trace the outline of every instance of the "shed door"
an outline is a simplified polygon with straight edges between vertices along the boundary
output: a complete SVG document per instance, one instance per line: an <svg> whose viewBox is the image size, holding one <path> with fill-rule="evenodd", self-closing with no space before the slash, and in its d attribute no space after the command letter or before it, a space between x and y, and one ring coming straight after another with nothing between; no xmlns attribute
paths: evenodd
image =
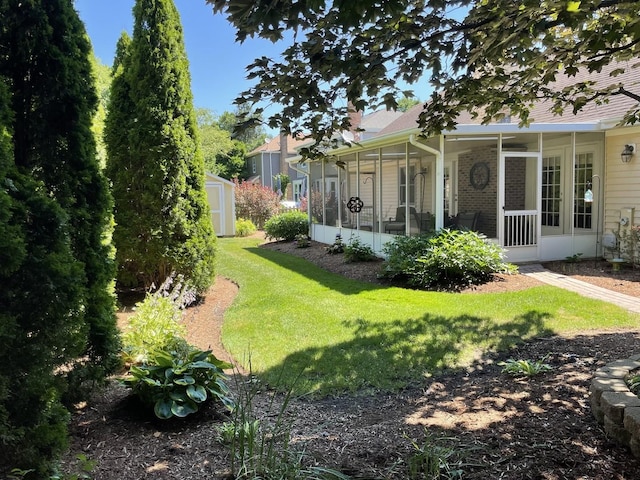
<svg viewBox="0 0 640 480"><path fill-rule="evenodd" d="M216 183L208 183L206 188L210 210L210 214L213 227L217 236L223 236L227 234L225 230L224 192L223 185Z"/></svg>

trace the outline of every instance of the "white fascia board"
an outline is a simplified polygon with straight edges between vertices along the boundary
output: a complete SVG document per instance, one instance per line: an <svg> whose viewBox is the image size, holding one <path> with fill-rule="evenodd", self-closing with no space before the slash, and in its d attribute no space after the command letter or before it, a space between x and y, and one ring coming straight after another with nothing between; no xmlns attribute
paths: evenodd
<svg viewBox="0 0 640 480"><path fill-rule="evenodd" d="M445 131L441 135L484 135L538 133L581 132L596 132L613 127L606 121L595 121L593 122L559 123L533 123L526 127L521 127L516 124L492 124L488 125L468 124L458 125L455 130ZM355 143L351 146L342 146L330 151L330 156L339 156L394 144L401 142L408 142L411 135L418 135L422 132L417 128L412 128L368 139ZM287 163L298 163L302 160L301 156L287 158Z"/></svg>
<svg viewBox="0 0 640 480"><path fill-rule="evenodd" d="M526 127L520 127L516 124L500 124L480 125L474 124L462 125L458 125L455 130L443 132L444 135L464 135L473 134L477 135L486 134L505 134L548 133L571 132L589 132L602 130L601 122L583 122L581 123L533 123Z"/></svg>

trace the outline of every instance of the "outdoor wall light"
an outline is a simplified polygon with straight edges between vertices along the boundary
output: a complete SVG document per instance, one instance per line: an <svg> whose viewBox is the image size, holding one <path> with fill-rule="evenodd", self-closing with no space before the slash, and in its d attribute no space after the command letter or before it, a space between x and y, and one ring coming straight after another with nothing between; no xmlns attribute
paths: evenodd
<svg viewBox="0 0 640 480"><path fill-rule="evenodd" d="M621 154L621 159L623 163L629 163L631 160L634 154L635 150L635 144L626 144Z"/></svg>

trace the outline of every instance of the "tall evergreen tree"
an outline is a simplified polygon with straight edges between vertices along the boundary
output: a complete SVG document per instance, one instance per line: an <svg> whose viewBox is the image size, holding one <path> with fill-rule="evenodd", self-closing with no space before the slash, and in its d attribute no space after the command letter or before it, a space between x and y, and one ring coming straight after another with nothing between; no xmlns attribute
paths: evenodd
<svg viewBox="0 0 640 480"><path fill-rule="evenodd" d="M81 264L73 257L65 227L68 217L55 200L48 197L44 185L21 173L15 165L12 153L9 110L4 81L0 81L0 306L0 431L0 478L5 478L13 467L35 469L33 478L44 478L52 459L66 447L67 412L60 402L59 386L53 371L82 353L84 336L77 335L83 330L82 318L77 315L78 301L82 287L77 281L83 274Z"/></svg>
<svg viewBox="0 0 640 480"><path fill-rule="evenodd" d="M110 105L105 128L108 160L107 170L113 185L115 226L114 237L118 267L118 281L123 286L145 286L156 285L173 272L182 274L203 294L214 280L215 237L209 216L204 185L204 166L197 136L196 118L192 97L188 64L178 11L171 0L137 0L134 9L134 24L133 37L129 46L123 37L120 42L114 68Z"/></svg>
<svg viewBox="0 0 640 480"><path fill-rule="evenodd" d="M7 396L3 395L0 379L0 400L6 412L7 435L0 434L0 439L11 447L12 456L6 458L17 466L44 465L60 448L60 439L65 437L65 411L59 405L60 394L77 394L88 380L101 380L118 365L119 344L115 319L111 249L106 236L110 220L110 199L106 181L97 165L91 123L97 100L89 58L90 46L84 28L70 0L0 0L0 77L6 78L9 102L3 124L10 146L2 155L9 158L0 183L12 198L13 207L4 218L17 234L7 239L23 245L24 257L17 255L0 271L3 310L0 343L2 376L8 375ZM65 387L70 381L74 384L65 393Z"/></svg>

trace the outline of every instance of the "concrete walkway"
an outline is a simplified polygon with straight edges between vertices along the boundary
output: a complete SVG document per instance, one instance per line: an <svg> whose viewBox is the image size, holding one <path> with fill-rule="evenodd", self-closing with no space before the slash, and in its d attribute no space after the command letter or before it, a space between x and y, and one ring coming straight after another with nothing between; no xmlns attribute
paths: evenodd
<svg viewBox="0 0 640 480"><path fill-rule="evenodd" d="M543 268L540 264L519 265L519 273L530 276L544 283L566 289L587 297L601 300L612 303L633 312L640 313L640 298L616 292L587 283L559 273L552 272Z"/></svg>

